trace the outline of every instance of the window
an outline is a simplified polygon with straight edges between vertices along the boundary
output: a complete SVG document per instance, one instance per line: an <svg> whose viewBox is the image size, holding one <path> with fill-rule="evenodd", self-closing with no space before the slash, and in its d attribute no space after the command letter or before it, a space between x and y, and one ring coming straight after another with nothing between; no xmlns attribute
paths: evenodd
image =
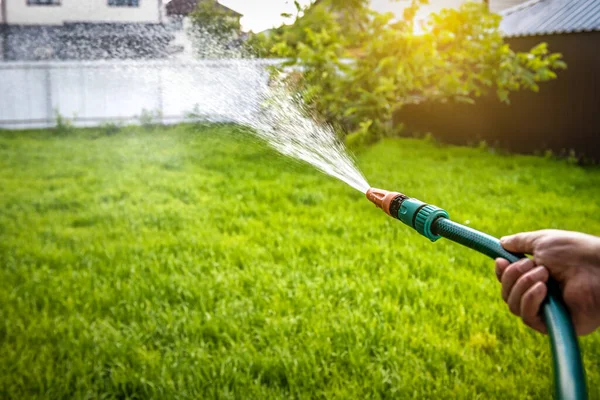
<svg viewBox="0 0 600 400"><path fill-rule="evenodd" d="M60 6L61 4L61 0L27 0L27 5L41 5L56 6Z"/></svg>
<svg viewBox="0 0 600 400"><path fill-rule="evenodd" d="M139 7L139 1L141 0L108 0L108 6L127 7Z"/></svg>

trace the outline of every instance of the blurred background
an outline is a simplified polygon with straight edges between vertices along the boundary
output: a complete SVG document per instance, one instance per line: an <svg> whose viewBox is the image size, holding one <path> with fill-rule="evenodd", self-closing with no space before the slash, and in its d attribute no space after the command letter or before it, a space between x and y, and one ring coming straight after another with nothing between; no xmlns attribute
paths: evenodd
<svg viewBox="0 0 600 400"><path fill-rule="evenodd" d="M226 83L231 90L245 90L239 75L218 76L219 63L228 64L223 58L240 57L239 49L249 45L258 64L271 65L273 58L289 57L292 53L272 50L277 42L295 46L305 35L303 29L310 26L315 32L331 26L320 10L332 13L340 26L354 19L343 40L355 42L346 56L351 58L361 51L361 38L354 31L367 30L364 10L381 14L389 13L389 23L405 20L405 11L412 8L411 1L357 1L347 3L332 1L303 2L277 1L252 2L231 0L222 2L182 0L148 1L2 0L0 26L0 91L0 128L50 127L55 125L57 114L67 117L77 126L92 126L111 121L134 122L142 113L158 115L163 122L180 122L195 108L203 109L203 115L219 120L231 119L231 107L216 109L209 100L225 96L219 87ZM396 101L392 124L403 127L404 134L431 133L451 143L463 144L482 141L515 151L536 152L546 151L593 160L598 158L599 63L598 3L591 1L527 1L491 0L479 4L502 17L498 27L505 43L514 51L527 52L539 43L547 43L550 50L562 54L569 68L559 74L561 78L537 87L530 85L539 78L548 79L546 74L511 83L510 91L530 87L541 93L515 92L510 105L481 88L490 87L487 77L477 89L466 88L466 97L474 95L480 99L475 106L451 99L428 96L409 102ZM446 9L458 10L465 2L436 0L423 3L410 18L413 32L422 34L433 28L431 15ZM198 31L214 25L224 26L228 36L224 43L214 44L215 30L208 29L209 35L199 35ZM247 108L251 100L232 94L238 109ZM221 59L218 63L209 63L207 59Z"/></svg>

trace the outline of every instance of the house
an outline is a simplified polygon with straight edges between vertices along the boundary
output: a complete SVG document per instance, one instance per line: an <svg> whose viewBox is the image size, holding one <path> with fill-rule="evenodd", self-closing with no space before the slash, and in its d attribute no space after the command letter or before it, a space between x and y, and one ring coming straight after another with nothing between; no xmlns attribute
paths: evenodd
<svg viewBox="0 0 600 400"><path fill-rule="evenodd" d="M130 58L153 58L165 56L168 44L172 38L164 24L163 0L2 0L1 38L3 60L79 59Z"/></svg>
<svg viewBox="0 0 600 400"><path fill-rule="evenodd" d="M500 103L493 92L477 100L475 105L449 103L431 103L404 107L396 120L405 124L408 133L431 132L437 137L447 142L459 144L471 143L483 140L490 144L523 153L540 152L550 150L556 154L575 154L579 159L600 161L600 0L531 0L501 11L502 20L500 26L506 41L514 51L527 51L542 42L547 43L550 51L561 53L568 66L567 70L558 71L558 79L540 84L540 92L522 91L511 94L510 105Z"/></svg>
<svg viewBox="0 0 600 400"><path fill-rule="evenodd" d="M172 51L179 59L187 59L196 57L196 52L194 49L194 41L190 38L190 33L192 29L192 23L189 15L197 8L199 3L205 1L211 1L222 11L231 18L235 20L239 23L243 15L240 13L225 6L214 0L172 0L166 4L166 19L174 35L174 39L171 46Z"/></svg>

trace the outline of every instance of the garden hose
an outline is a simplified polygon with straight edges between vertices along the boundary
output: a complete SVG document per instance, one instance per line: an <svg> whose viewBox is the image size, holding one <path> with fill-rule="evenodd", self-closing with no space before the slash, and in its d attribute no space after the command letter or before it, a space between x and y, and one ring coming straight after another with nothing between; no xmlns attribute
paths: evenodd
<svg viewBox="0 0 600 400"><path fill-rule="evenodd" d="M502 247L499 240L491 236L454 222L450 220L447 211L406 196L400 193L371 188L367 192L367 198L389 215L401 221L434 242L443 237L477 251L494 259L503 258L513 263L525 257L525 255L512 253ZM568 311L562 298L558 284L550 278L548 282L548 295L542 306L542 312L548 331L553 357L553 366L556 398L560 400L582 400L587 399L587 392L585 375L577 337Z"/></svg>

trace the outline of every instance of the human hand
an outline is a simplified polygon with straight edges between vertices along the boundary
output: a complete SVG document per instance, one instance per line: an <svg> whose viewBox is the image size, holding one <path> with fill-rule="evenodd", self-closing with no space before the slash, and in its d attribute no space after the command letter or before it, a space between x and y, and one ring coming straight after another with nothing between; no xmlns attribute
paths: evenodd
<svg viewBox="0 0 600 400"><path fill-rule="evenodd" d="M501 243L506 250L533 255L533 259L524 259L512 264L503 259L496 259L496 274L502 285L502 295L512 313L521 317L524 323L539 332L546 333L546 326L539 311L547 293L546 283L550 276L559 283L563 298L570 312L577 334L584 335L591 333L600 327L600 238L580 233L555 230L542 230L542 231L523 233L502 238Z"/></svg>

